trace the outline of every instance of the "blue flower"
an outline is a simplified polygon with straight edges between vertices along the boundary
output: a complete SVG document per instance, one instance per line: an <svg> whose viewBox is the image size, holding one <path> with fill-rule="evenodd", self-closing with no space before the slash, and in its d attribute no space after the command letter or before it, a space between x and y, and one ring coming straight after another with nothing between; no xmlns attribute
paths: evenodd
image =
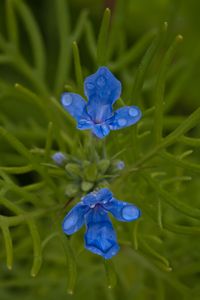
<svg viewBox="0 0 200 300"><path fill-rule="evenodd" d="M63 164L66 159L65 155L61 152L57 152L53 154L52 157L53 161L58 165L60 166L63 165Z"/></svg>
<svg viewBox="0 0 200 300"><path fill-rule="evenodd" d="M122 161L118 161L116 165L117 169L119 170L123 170L125 166L125 163Z"/></svg>
<svg viewBox="0 0 200 300"><path fill-rule="evenodd" d="M121 92L121 83L112 74L107 67L100 67L97 72L86 78L84 84L84 92L89 101L87 103L80 95L73 93L63 93L61 99L63 107L69 112L71 116L75 118L77 122L77 128L81 130L90 129L94 135L99 138L103 138L109 134L110 130L116 130L124 128L134 124L140 120L141 116L141 112L139 108L135 106L125 106L113 112L113 105L120 96Z"/></svg>
<svg viewBox="0 0 200 300"><path fill-rule="evenodd" d="M108 215L108 212L112 214L116 219L120 221L129 222L138 219L140 216L140 211L137 207L132 204L120 201L114 198L112 194L109 189L104 188L97 191L89 193L84 197L81 200L76 206L74 206L64 219L63 224L63 230L67 235L71 235L77 231L86 223L85 244L85 248L94 253L102 256L106 259L109 259L116 254L119 250L119 246L117 242L117 237L111 222Z"/></svg>

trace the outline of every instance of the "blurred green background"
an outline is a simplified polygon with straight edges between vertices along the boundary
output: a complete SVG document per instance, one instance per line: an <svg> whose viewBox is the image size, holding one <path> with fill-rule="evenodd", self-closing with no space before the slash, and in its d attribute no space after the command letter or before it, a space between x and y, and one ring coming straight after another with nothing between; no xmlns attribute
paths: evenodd
<svg viewBox="0 0 200 300"><path fill-rule="evenodd" d="M0 136L0 207L1 215L0 224L2 232L0 239L0 300L21 299L80 299L137 300L200 299L200 264L199 189L200 121L197 117L192 121L187 119L199 106L200 60L200 2L196 0L112 0L108 1L90 0L25 0L0 0L0 123L1 127ZM124 160L128 173L132 166L137 167L128 177L126 172L116 181L112 180L105 183L110 185L117 198L136 203L142 209L143 215L140 222L133 224L114 224L120 241L121 251L108 265L100 258L83 250L83 230L68 239L60 235L59 228L66 211L63 207L66 201L66 183L74 183L61 172L55 176L41 168L43 162L52 165L50 154L60 150L88 161L87 146L87 134L77 132L71 119L61 111L59 104L60 93L66 90L80 92L81 86L77 79L72 48L72 41L77 41L82 69L83 77L94 72L99 64L96 54L97 41L104 11L107 6L111 9L110 32L104 53L105 63L122 82L123 90L122 98L125 102L139 105L145 113L142 122L137 128L137 132L129 128L121 132L112 133L106 141L109 159L122 150L118 158ZM155 108L155 94L157 90L157 80L166 52L177 34L182 34L183 39L167 67L165 85L165 113L163 117L163 138L180 126L182 131L172 143L165 146L171 156L163 154L158 142L156 155L151 160L151 149L155 149L153 131L158 121L152 112ZM168 29L149 63L140 92L134 95L134 83L141 60L152 41L155 32L162 28L164 22L168 22ZM53 137L51 148L45 152L46 142L51 134L51 121L53 125ZM17 215L26 217L11 221L12 227L5 217L13 217ZM27 171L19 171L11 168L28 165ZM6 269L12 266L12 245L14 250L14 261L12 270ZM32 275L37 275L34 279L29 275L33 260ZM6 47L2 37L11 41ZM144 157L146 161L141 166L137 165ZM14 83L22 85L15 88ZM184 135L189 135L189 141Z"/></svg>

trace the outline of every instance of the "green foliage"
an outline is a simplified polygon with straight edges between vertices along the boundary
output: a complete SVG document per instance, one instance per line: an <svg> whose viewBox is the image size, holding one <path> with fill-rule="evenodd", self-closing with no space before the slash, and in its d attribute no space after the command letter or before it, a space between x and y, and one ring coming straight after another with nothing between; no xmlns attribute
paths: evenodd
<svg viewBox="0 0 200 300"><path fill-rule="evenodd" d="M180 52L182 36L178 35L174 38L166 23L156 30L151 29L133 40L128 34L131 29L122 24L131 11L131 1L127 1L128 13L123 8L126 1L118 0L113 15L108 8L104 12L101 25L94 21L85 9L75 19L67 0L48 1L42 15L48 14L42 24L42 31L31 7L24 0L5 0L0 8L6 12L4 21L1 25L0 44L0 188L1 267L0 299L69 299L74 292L73 299L199 299L199 278L200 266L198 262L200 249L199 240L200 231L199 184L200 109L188 94L184 95L183 87L191 82L192 67L188 68ZM103 142L92 139L89 133L76 130L74 122L61 106L59 100L60 92L67 90L83 94L83 78L103 64L107 65L122 82L123 96L118 103L140 105L144 116L137 126L114 132ZM121 251L112 261L107 261L84 250L83 243L83 231L69 238L61 232L61 222L68 209L88 191L101 186L109 186L117 198L135 203L143 211L140 220L129 224L115 223ZM50 159L56 150L66 153L66 162L61 169ZM115 167L119 159L125 162L125 169L120 171ZM133 20L134 27L141 25ZM47 25L51 29L48 35ZM35 278L28 277L29 272Z"/></svg>

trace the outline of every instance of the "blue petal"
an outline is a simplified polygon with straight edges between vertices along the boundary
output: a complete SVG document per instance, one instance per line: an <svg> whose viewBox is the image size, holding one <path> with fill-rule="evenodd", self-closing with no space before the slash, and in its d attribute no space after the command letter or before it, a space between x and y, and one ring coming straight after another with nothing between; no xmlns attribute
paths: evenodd
<svg viewBox="0 0 200 300"><path fill-rule="evenodd" d="M104 202L102 203L110 201L112 198L112 192L107 188L103 188L98 191L96 196L99 203Z"/></svg>
<svg viewBox="0 0 200 300"><path fill-rule="evenodd" d="M96 99L96 101L91 102L89 101L86 109L88 114L93 121L94 124L100 124L104 122L111 117L113 113L112 112L112 106L107 104L106 105L102 104L102 102L103 101Z"/></svg>
<svg viewBox="0 0 200 300"><path fill-rule="evenodd" d="M114 115L109 121L109 126L111 130L117 130L122 128L127 127L134 124L139 121L142 115L141 111L138 107L134 106L126 106L117 110Z"/></svg>
<svg viewBox="0 0 200 300"><path fill-rule="evenodd" d="M82 201L86 205L93 207L97 204L101 204L101 202L105 203L111 200L112 198L112 194L108 188L102 188L102 189L90 193L85 196Z"/></svg>
<svg viewBox="0 0 200 300"><path fill-rule="evenodd" d="M105 123L101 124L95 125L92 127L92 131L95 136L101 139L102 139L109 134L110 130L109 126Z"/></svg>
<svg viewBox="0 0 200 300"><path fill-rule="evenodd" d="M139 218L141 214L141 211L135 205L121 201L118 200L114 198L111 198L113 199L109 202L103 205L104 209L105 209L111 213L112 213L115 218L120 221L129 222L135 220Z"/></svg>
<svg viewBox="0 0 200 300"><path fill-rule="evenodd" d="M109 218L107 214L103 209L99 207L95 207L95 208L90 210L86 216L87 232L86 230L85 239L85 248L94 253L102 256L106 259L109 259L116 254L119 250L119 245L117 244L117 240L115 232Z"/></svg>
<svg viewBox="0 0 200 300"><path fill-rule="evenodd" d="M100 67L97 71L97 72L89 76L85 79L84 86L84 91L89 101L96 101L96 99L101 99L102 104L108 104L112 105L120 96L121 92L121 84L119 80L117 80L107 67Z"/></svg>
<svg viewBox="0 0 200 300"><path fill-rule="evenodd" d="M77 128L81 130L83 130L92 129L93 127L93 122L91 120L85 119L81 117L80 118L78 121L78 123Z"/></svg>
<svg viewBox="0 0 200 300"><path fill-rule="evenodd" d="M86 103L84 99L79 95L74 93L63 93L61 97L61 102L63 106L70 114L73 117L78 121L82 115L83 115L85 111Z"/></svg>
<svg viewBox="0 0 200 300"><path fill-rule="evenodd" d="M64 219L63 224L62 223L63 230L66 234L70 235L74 233L80 229L83 225L85 221L84 217L90 208L86 205L83 205L81 202L74 207L70 211L66 216Z"/></svg>
<svg viewBox="0 0 200 300"><path fill-rule="evenodd" d="M85 79L84 86L84 90L85 94L89 100L87 106L87 111L91 118L97 123L104 121L109 118L112 114L112 106L115 101L120 97L121 91L121 83L112 74L107 67L100 67L97 72L90 76Z"/></svg>
<svg viewBox="0 0 200 300"><path fill-rule="evenodd" d="M82 199L84 200L82 200L84 204L90 206L95 206L93 205L97 204L98 200L97 201L96 193L94 192L92 192L88 194Z"/></svg>

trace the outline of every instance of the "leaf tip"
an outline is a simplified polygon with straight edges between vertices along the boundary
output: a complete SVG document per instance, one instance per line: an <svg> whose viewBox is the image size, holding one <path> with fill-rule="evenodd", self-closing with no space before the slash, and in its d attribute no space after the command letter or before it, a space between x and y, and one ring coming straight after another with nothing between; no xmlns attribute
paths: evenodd
<svg viewBox="0 0 200 300"><path fill-rule="evenodd" d="M183 36L180 34L176 36L176 41L178 42L182 42L183 40Z"/></svg>
<svg viewBox="0 0 200 300"><path fill-rule="evenodd" d="M163 24L163 30L166 31L167 31L168 27L168 22L166 20Z"/></svg>
<svg viewBox="0 0 200 300"><path fill-rule="evenodd" d="M36 273L35 272L31 272L31 277L35 278L36 277Z"/></svg>
<svg viewBox="0 0 200 300"><path fill-rule="evenodd" d="M69 295L73 295L74 293L72 289L68 289L67 292Z"/></svg>
<svg viewBox="0 0 200 300"><path fill-rule="evenodd" d="M105 14L109 14L110 16L111 12L110 8L108 8L108 6L105 10Z"/></svg>
<svg viewBox="0 0 200 300"><path fill-rule="evenodd" d="M7 268L10 272L12 269L12 265L10 263L8 266L7 264Z"/></svg>

